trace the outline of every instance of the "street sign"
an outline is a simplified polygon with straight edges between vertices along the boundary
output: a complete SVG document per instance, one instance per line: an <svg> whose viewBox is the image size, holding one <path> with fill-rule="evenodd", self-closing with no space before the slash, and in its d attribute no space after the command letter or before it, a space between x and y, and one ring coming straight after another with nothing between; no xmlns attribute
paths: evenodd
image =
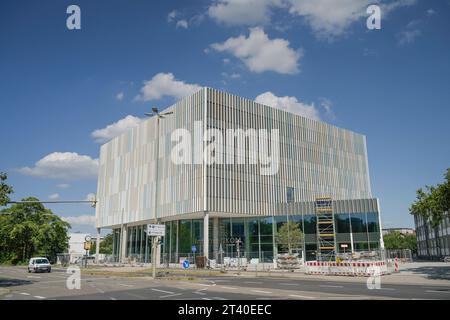
<svg viewBox="0 0 450 320"><path fill-rule="evenodd" d="M86 235L85 237L85 241L88 242L92 241L91 240L91 236L90 235Z"/></svg>
<svg viewBox="0 0 450 320"><path fill-rule="evenodd" d="M184 260L182 265L184 269L188 269L190 266L190 264L188 260Z"/></svg>
<svg viewBox="0 0 450 320"><path fill-rule="evenodd" d="M165 225L155 224L148 224L147 227L147 231L149 236L165 236Z"/></svg>
<svg viewBox="0 0 450 320"><path fill-rule="evenodd" d="M194 254L197 250L196 246L194 245L192 245L191 250Z"/></svg>
<svg viewBox="0 0 450 320"><path fill-rule="evenodd" d="M341 248L348 248L348 244L341 244L341 246L340 244Z"/></svg>

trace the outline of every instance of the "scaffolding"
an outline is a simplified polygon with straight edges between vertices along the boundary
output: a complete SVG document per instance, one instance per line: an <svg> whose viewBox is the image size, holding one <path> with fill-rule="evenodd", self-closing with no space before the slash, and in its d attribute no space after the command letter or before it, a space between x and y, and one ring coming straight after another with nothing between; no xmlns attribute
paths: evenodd
<svg viewBox="0 0 450 320"><path fill-rule="evenodd" d="M317 247L317 261L327 261L334 260L335 256L336 248L336 237L335 232L334 217L332 205L332 201L331 197L317 197L315 200L316 221Z"/></svg>

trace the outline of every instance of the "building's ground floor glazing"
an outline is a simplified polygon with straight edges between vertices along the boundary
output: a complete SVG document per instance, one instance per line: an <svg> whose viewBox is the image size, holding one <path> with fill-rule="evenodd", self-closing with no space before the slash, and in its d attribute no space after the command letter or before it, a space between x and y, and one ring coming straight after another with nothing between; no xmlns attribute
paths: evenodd
<svg viewBox="0 0 450 320"><path fill-rule="evenodd" d="M226 257L240 257L250 259L257 259L261 262L272 262L276 254L285 252L284 246L277 242L276 236L282 225L289 221L297 223L299 228L304 234L304 241L299 249L304 252L305 260L315 260L317 248L316 221L316 215L291 215L248 217L243 218L225 217L209 217L208 222L208 241L204 241L204 219L183 219L163 222L166 226L166 235L162 238L159 250L161 263L178 263L185 258L193 259L195 255L204 255L204 244L208 243L208 257L220 263ZM336 237L336 249L338 253L353 251L374 251L380 248L381 238L379 214L375 212L367 212L363 213L344 213L334 214ZM119 261L120 257L137 262L151 262L151 237L147 237L146 224L141 224L113 229L113 252L114 260ZM239 253L235 242L236 238L240 240ZM126 244L122 245L123 238L125 238Z"/></svg>

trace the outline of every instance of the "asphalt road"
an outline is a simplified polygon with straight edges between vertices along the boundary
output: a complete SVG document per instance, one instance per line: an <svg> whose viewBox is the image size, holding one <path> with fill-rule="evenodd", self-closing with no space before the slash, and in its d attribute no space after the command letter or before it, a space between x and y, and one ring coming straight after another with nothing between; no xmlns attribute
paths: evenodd
<svg viewBox="0 0 450 320"><path fill-rule="evenodd" d="M153 280L147 277L130 277L81 275L80 289L68 289L65 282L69 276L64 269L54 269L52 273L28 273L25 268L17 267L0 267L0 299L13 300L42 300L51 299L62 300L66 299L135 300L157 299L196 300L235 300L248 299L255 300L278 299L300 299L304 300L321 299L450 299L450 281L448 286L391 284L381 285L380 289L368 289L366 284L367 278L361 278L355 281L334 281L319 279L299 279L268 277L230 276L200 277L193 280L175 279L161 279Z"/></svg>

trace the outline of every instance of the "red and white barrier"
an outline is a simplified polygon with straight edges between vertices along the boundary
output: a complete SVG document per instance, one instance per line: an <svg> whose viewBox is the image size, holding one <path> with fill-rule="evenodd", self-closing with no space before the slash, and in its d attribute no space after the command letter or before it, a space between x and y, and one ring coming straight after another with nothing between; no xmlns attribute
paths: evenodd
<svg viewBox="0 0 450 320"><path fill-rule="evenodd" d="M357 276L371 276L375 273L379 275L383 275L388 273L387 266L384 261L372 261L350 262L326 262L314 261L312 262L307 262L305 266L306 274L327 275L334 275Z"/></svg>
<svg viewBox="0 0 450 320"><path fill-rule="evenodd" d="M399 272L399 268L398 257L395 257L394 262L394 272Z"/></svg>

